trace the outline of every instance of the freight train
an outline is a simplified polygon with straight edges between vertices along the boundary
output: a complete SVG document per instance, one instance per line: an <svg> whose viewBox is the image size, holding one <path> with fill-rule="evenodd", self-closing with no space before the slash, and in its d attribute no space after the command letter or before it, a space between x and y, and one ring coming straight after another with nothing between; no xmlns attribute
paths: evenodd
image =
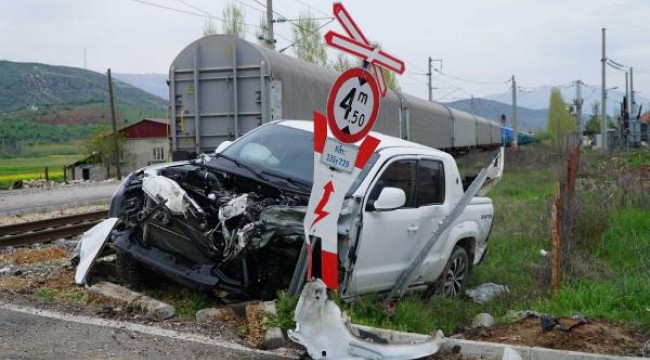
<svg viewBox="0 0 650 360"><path fill-rule="evenodd" d="M223 141L237 138L253 128L277 119L312 119L314 111L324 113L329 91L339 73L228 35L212 35L201 38L190 44L177 55L170 68L169 77L171 116L170 136L172 140L172 149L177 158L189 153L211 152ZM453 153L460 153L473 149L486 149L501 146L506 138L507 128L485 118L455 109L438 102L431 102L397 91L389 90L387 96L381 100L379 114L374 130L379 132Z"/></svg>

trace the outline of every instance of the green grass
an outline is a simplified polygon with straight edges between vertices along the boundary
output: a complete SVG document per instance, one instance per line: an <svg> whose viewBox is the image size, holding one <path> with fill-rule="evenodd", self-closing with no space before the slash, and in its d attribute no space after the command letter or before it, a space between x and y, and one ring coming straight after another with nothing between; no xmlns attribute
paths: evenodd
<svg viewBox="0 0 650 360"><path fill-rule="evenodd" d="M74 163L84 157L81 155L49 155L47 156L16 158L10 158L0 159L0 188L8 188L15 180L28 179L45 179L45 168L47 165L50 180L62 180L63 176L63 166Z"/></svg>
<svg viewBox="0 0 650 360"><path fill-rule="evenodd" d="M56 295L54 291L48 290L37 290L35 294L37 297L45 299L53 299L55 296Z"/></svg>
<svg viewBox="0 0 650 360"><path fill-rule="evenodd" d="M495 205L495 222L489 244L489 253L484 262L474 269L467 284L469 288L488 282L507 285L511 291L485 304L476 304L468 299L449 299L435 298L424 300L417 297L407 297L398 302L394 311L388 311L379 296L369 296L341 306L355 323L421 333L431 333L440 328L447 335L459 327L468 326L475 315L482 312L489 312L499 321L508 321L505 316L508 310L533 310L556 316L570 316L577 311L588 317L604 318L650 332L650 193L638 186L638 178L630 177L640 167L650 164L648 151L607 157L599 153L583 153L581 174L596 184L590 188L579 188L576 194L577 201L575 245L570 259L571 269L563 272L562 290L552 299L549 288L550 272L547 259L540 254L540 250L550 251L550 227L551 207L556 191L556 183L565 170L565 159L548 153L541 145L520 149L521 154L506 155L506 172L502 180L489 194ZM280 321L285 328L292 328L293 308L292 301L283 298L281 302L287 309L281 311Z"/></svg>
<svg viewBox="0 0 650 360"><path fill-rule="evenodd" d="M177 315L183 319L194 319L197 311L205 308L216 307L220 305L220 300L213 294L181 287L174 284L168 284L168 289L147 289L143 291L144 294L153 298L167 303L175 307Z"/></svg>

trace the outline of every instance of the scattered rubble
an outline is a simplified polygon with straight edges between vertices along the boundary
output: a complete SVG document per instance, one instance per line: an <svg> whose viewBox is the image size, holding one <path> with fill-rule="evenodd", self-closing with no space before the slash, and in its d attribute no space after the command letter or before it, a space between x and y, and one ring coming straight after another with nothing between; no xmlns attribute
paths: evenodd
<svg viewBox="0 0 650 360"><path fill-rule="evenodd" d="M262 349L276 349L281 347L286 344L286 340L281 329L278 327L270 327L266 326L265 329L264 339L262 345ZM264 319L266 319L269 315L273 316L277 316L277 312L276 307L274 301L266 301L261 303L261 307L263 314ZM267 324L267 320L263 320L263 324Z"/></svg>
<svg viewBox="0 0 650 360"><path fill-rule="evenodd" d="M588 323L575 327L570 331L563 331L559 326L546 333L541 329L539 316L531 315L512 324L496 324L489 328L482 328L466 329L463 333L452 336L456 338L488 342L563 350L567 350L601 354L625 356L644 356L642 349L647 338L640 332L628 329L621 325L603 319L588 319ZM567 328L579 321L579 319L567 318L558 318L557 322Z"/></svg>
<svg viewBox="0 0 650 360"><path fill-rule="evenodd" d="M466 290L465 294L475 302L479 304L483 304L489 301L496 296L504 293L508 293L509 291L508 287L504 285L500 285L492 283L487 283L480 285L475 288Z"/></svg>
<svg viewBox="0 0 650 360"><path fill-rule="evenodd" d="M175 313L175 309L173 306L149 297L140 293L135 292L124 287L108 282L100 282L90 287L87 291L112 299L122 302L127 305L138 307L143 311L146 318L156 321L161 321L172 317Z"/></svg>
<svg viewBox="0 0 650 360"><path fill-rule="evenodd" d="M480 313L473 317L470 327L473 328L483 327L486 328L493 326L495 322L493 317L490 314L486 313Z"/></svg>

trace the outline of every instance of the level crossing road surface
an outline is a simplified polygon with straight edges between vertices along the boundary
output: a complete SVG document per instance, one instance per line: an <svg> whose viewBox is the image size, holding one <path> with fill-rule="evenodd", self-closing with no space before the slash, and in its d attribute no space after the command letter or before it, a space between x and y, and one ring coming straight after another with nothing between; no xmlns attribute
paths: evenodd
<svg viewBox="0 0 650 360"><path fill-rule="evenodd" d="M281 357L254 352L242 351L213 344L206 344L184 339L177 339L151 334L147 334L123 328L102 326L63 320L39 315L0 308L0 359L136 359L145 358L165 360L170 359L222 359L226 360L237 359L277 359Z"/></svg>
<svg viewBox="0 0 650 360"><path fill-rule="evenodd" d="M104 182L89 184L75 184L46 188L35 188L0 191L0 215L15 215L42 210L46 210L65 207L107 203L118 186L120 182L114 181L112 182Z"/></svg>

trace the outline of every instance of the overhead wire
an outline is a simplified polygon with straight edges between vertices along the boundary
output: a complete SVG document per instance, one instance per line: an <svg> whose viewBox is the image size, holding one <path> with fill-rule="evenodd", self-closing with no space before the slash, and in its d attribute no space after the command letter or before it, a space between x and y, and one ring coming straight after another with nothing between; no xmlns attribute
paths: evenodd
<svg viewBox="0 0 650 360"><path fill-rule="evenodd" d="M142 4L167 10L186 14L204 18L209 19L215 19L221 21L225 21L225 19L214 15L199 13L181 9L171 7L143 0L127 0L129 1L136 2ZM245 25L257 28L261 27L258 25L247 23L242 23Z"/></svg>
<svg viewBox="0 0 650 360"><path fill-rule="evenodd" d="M335 19L331 19L331 20L320 26L314 30L298 39L297 39L287 46L280 50L278 51L281 53L294 46L303 39L316 33L326 26L333 22L334 20Z"/></svg>
<svg viewBox="0 0 650 360"><path fill-rule="evenodd" d="M294 1L301 4L306 6L311 9L324 15L327 16L331 17L331 14L326 13L326 12L314 7L303 1L299 0L292 0Z"/></svg>
<svg viewBox="0 0 650 360"><path fill-rule="evenodd" d="M200 8L184 0L175 0L185 5L203 13L207 14L208 16L212 16L212 14L207 11Z"/></svg>

